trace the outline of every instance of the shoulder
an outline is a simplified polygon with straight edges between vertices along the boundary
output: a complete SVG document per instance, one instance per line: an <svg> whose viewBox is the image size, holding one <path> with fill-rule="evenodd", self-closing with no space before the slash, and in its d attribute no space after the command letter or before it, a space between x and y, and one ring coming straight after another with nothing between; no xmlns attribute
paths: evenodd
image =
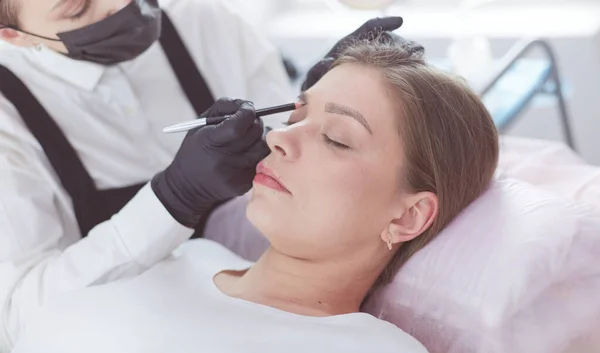
<svg viewBox="0 0 600 353"><path fill-rule="evenodd" d="M11 155L20 157L16 159L11 157L11 162L22 161L30 158L38 153L41 149L38 143L26 126L15 106L0 91L0 156Z"/></svg>
<svg viewBox="0 0 600 353"><path fill-rule="evenodd" d="M24 51L6 42L0 41L0 66L4 67L8 70L7 75L11 72L18 76L20 78L23 74L27 72L27 64L26 66L27 59L24 54ZM7 128L13 129L13 126L8 127L7 122L14 123L19 116L18 112L13 105L4 95L0 90L0 130L6 131L4 130ZM1 76L0 79L4 79L4 75Z"/></svg>
<svg viewBox="0 0 600 353"><path fill-rule="evenodd" d="M28 50L14 46L8 43L0 41L0 66L2 66L12 73L28 86L34 84L36 78L39 78L39 71L37 67L29 64ZM11 101L0 91L0 131L2 135L0 142L5 143L17 139L21 139L25 138L29 143L33 142L32 136L22 120L18 111ZM5 76L0 76L0 79L4 80Z"/></svg>
<svg viewBox="0 0 600 353"><path fill-rule="evenodd" d="M392 323L376 318L369 314L358 314L351 318L355 322L351 325L361 333L357 333L353 336L358 339L357 345L365 347L366 351L370 351L382 353L392 353L396 352L409 353L428 353L427 349L416 339Z"/></svg>
<svg viewBox="0 0 600 353"><path fill-rule="evenodd" d="M12 171L15 166L20 168L27 165L27 169L31 167L30 162L33 160L40 161L39 156L42 152L41 147L35 138L26 126L15 106L0 91L0 165L4 166L4 163L10 163ZM9 158L4 158L8 156L12 156Z"/></svg>
<svg viewBox="0 0 600 353"><path fill-rule="evenodd" d="M4 41L0 41L0 65L2 65L10 68L15 65L19 62L26 59L24 54L26 52L21 48Z"/></svg>

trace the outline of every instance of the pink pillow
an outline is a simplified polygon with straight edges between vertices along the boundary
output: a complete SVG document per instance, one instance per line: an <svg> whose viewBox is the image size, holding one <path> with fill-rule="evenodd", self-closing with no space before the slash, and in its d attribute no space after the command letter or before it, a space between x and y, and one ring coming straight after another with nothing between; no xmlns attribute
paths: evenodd
<svg viewBox="0 0 600 353"><path fill-rule="evenodd" d="M400 327L423 343L431 353L467 353L471 352L500 353L543 353L566 352L569 347L588 337L600 335L600 216L590 205L577 204L557 195L517 180L500 178L495 180L489 190L464 211L428 246L416 254L402 269L391 284L374 295L365 305L365 310ZM600 353L600 345L588 348Z"/></svg>
<svg viewBox="0 0 600 353"><path fill-rule="evenodd" d="M503 174L529 183L544 189L552 191L578 201L596 205L600 208L600 167L587 164L583 159L563 143L506 136L501 139L501 151L499 165L499 169Z"/></svg>

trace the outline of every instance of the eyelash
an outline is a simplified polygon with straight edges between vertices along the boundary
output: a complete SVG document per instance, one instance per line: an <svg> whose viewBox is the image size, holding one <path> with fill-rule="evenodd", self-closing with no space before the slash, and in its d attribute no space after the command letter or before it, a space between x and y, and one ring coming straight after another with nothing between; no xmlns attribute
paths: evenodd
<svg viewBox="0 0 600 353"><path fill-rule="evenodd" d="M81 9L78 13L75 14L70 16L70 17L72 20L76 20L84 16L88 11L91 5L91 0L84 0L84 3Z"/></svg>
<svg viewBox="0 0 600 353"><path fill-rule="evenodd" d="M342 150L347 150L351 147L348 146L331 139L326 135L324 134L322 134L323 138L326 143Z"/></svg>
<svg viewBox="0 0 600 353"><path fill-rule="evenodd" d="M333 140L326 135L327 134L322 134L323 140L328 144L342 150L346 150L350 149L350 147L334 140ZM289 126L294 125L285 121L283 124L285 126Z"/></svg>

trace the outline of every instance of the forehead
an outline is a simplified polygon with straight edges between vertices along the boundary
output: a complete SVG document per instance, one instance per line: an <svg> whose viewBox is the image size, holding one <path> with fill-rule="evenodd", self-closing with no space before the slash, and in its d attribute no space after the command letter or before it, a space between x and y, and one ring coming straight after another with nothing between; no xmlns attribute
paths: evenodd
<svg viewBox="0 0 600 353"><path fill-rule="evenodd" d="M312 105L313 100L320 101L314 103L321 104L331 102L342 104L361 113L374 131L388 129L395 125L396 111L393 99L384 82L383 74L376 69L357 64L343 64L332 69L307 92Z"/></svg>

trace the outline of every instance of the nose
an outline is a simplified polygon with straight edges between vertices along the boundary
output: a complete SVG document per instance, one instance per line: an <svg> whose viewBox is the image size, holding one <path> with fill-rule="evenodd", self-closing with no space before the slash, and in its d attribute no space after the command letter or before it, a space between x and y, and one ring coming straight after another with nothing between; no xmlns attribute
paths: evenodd
<svg viewBox="0 0 600 353"><path fill-rule="evenodd" d="M279 129L270 131L266 136L266 141L273 155L280 158L293 159L298 157L300 152L299 146L297 138L292 130L292 127L289 127L285 129Z"/></svg>

